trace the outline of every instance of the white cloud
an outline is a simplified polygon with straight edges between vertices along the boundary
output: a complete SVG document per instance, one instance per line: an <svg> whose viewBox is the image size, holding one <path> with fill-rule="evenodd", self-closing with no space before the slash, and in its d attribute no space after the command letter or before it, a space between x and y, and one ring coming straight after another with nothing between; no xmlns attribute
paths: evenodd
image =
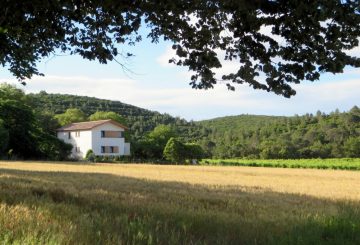
<svg viewBox="0 0 360 245"><path fill-rule="evenodd" d="M358 46L350 50L345 51L345 53L351 56L354 56L360 58L360 46Z"/></svg>
<svg viewBox="0 0 360 245"><path fill-rule="evenodd" d="M273 26L269 25L265 26L266 25L262 25L259 31L262 34L270 37L274 40L280 45L284 45L286 41L284 38L279 35L276 35L272 34L272 30Z"/></svg>
<svg viewBox="0 0 360 245"><path fill-rule="evenodd" d="M309 112L315 112L319 109L323 111L328 112L337 108L341 110L348 110L354 105L360 105L360 82L356 79L337 78L336 82L304 82L300 85L294 87L297 91L297 95L291 99L287 99L270 93L253 89L245 85L239 85L236 91L228 91L225 85L220 84L211 90L195 90L188 86L181 88L158 87L154 88L142 85L142 83L132 79L101 79L82 76L49 76L42 77L34 77L23 89L28 93L44 90L50 93L55 93L74 94L121 101L125 103L132 104L144 108L169 113L173 115L197 120L228 115L236 115L245 113L252 114L285 115L303 114ZM12 79L11 83L18 83ZM3 78L0 82L6 82Z"/></svg>
<svg viewBox="0 0 360 245"><path fill-rule="evenodd" d="M173 67L177 66L172 63L168 63L170 62L168 61L176 56L176 52L171 46L167 46L165 52L156 59L157 63L164 67Z"/></svg>

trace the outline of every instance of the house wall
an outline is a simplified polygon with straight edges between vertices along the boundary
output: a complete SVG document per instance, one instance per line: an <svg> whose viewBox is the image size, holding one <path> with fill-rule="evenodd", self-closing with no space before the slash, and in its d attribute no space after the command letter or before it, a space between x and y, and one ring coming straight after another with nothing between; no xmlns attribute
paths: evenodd
<svg viewBox="0 0 360 245"><path fill-rule="evenodd" d="M60 131L62 132L57 132L57 134L58 138L62 140L66 143L69 143L73 145L73 148L71 153L71 157L74 158L81 159L85 157L87 151L92 148L92 132L90 131L64 131L66 132ZM80 147L80 151L76 153L76 147ZM76 132L78 132L81 134L78 136L76 136ZM70 133L70 140L68 137L68 133Z"/></svg>
<svg viewBox="0 0 360 245"><path fill-rule="evenodd" d="M125 143L124 148L124 155L129 156L130 156L130 143Z"/></svg>
<svg viewBox="0 0 360 245"><path fill-rule="evenodd" d="M95 155L124 155L125 151L125 142L124 138L105 138L101 137L101 131L124 131L124 129L116 126L110 123L107 123L96 127L92 129L92 148ZM115 146L119 147L119 153L102 153L101 150L101 146Z"/></svg>

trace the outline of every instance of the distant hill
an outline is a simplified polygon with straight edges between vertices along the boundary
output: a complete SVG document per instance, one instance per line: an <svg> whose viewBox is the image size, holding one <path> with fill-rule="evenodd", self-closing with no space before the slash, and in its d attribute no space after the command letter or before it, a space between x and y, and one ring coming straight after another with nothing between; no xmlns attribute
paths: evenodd
<svg viewBox="0 0 360 245"><path fill-rule="evenodd" d="M327 114L318 111L315 115L311 114L300 116L285 117L279 116L267 116L245 115L224 117L201 121L196 124L206 129L208 133L202 140L202 146L216 158L232 158L236 157L259 158L308 158L353 157L360 157L360 109L355 105L349 112L342 112L337 111Z"/></svg>
<svg viewBox="0 0 360 245"><path fill-rule="evenodd" d="M138 139L148 132L154 129L158 124L172 125L176 126L180 133L187 137L197 138L193 133L196 131L193 127L199 127L192 123L178 117L174 117L165 113L163 114L158 112L145 109L118 101L100 99L92 97L62 94L49 94L43 91L42 92L28 95L32 102L34 109L45 111L44 110L57 114L64 113L69 108L76 108L81 110L88 116L98 111L113 111L125 117L129 128L130 128L133 139Z"/></svg>
<svg viewBox="0 0 360 245"><path fill-rule="evenodd" d="M43 91L37 94L28 94L35 110L46 110L56 114L62 113L69 108L78 108L88 115L92 114L97 111L113 111L125 117L131 130L131 138L134 143L159 124L171 125L175 129L182 140L190 142L196 142L204 148L209 157L224 158L244 157L249 158L297 158L360 157L360 110L356 105L349 112L341 112L337 111L327 114L318 111L316 115L308 114L301 116L294 116L290 117L278 116L244 115L223 117L195 122L179 118L127 104L119 101L107 100L84 96L53 94L49 94Z"/></svg>
<svg viewBox="0 0 360 245"><path fill-rule="evenodd" d="M275 116L253 115L249 115L245 115L231 116L222 117L206 120L198 121L197 124L205 127L211 129L215 130L219 132L236 131L240 129L246 129L251 130L270 124L286 120L287 117L279 116Z"/></svg>

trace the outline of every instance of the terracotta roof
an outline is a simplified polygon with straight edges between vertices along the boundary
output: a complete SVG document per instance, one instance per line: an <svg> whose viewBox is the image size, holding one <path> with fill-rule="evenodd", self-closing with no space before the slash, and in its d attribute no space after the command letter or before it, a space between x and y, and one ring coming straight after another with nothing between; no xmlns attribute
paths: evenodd
<svg viewBox="0 0 360 245"><path fill-rule="evenodd" d="M109 119L107 120L89 121L85 122L73 123L66 125L56 130L59 131L70 131L85 130L89 130L106 123L110 123L124 129L128 129L128 128L121 124L113 120Z"/></svg>

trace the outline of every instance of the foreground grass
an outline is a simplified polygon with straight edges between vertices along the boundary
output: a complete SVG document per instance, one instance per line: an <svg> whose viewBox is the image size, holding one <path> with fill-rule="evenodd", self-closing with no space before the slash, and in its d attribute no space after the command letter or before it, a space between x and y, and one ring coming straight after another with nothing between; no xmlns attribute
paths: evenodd
<svg viewBox="0 0 360 245"><path fill-rule="evenodd" d="M226 167L129 165L99 164L93 165L7 162L0 162L0 243L12 244L360 244L360 172L292 169L279 169Z"/></svg>
<svg viewBox="0 0 360 245"><path fill-rule="evenodd" d="M202 165L225 166L241 166L264 167L290 168L304 168L327 169L354 170L360 170L360 158L339 158L335 159L265 159L206 159L201 162Z"/></svg>

